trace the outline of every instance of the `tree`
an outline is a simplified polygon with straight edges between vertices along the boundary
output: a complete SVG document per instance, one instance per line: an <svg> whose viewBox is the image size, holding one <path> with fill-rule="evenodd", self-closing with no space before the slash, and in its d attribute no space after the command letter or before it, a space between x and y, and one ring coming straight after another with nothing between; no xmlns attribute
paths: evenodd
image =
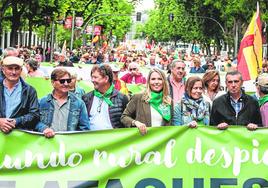
<svg viewBox="0 0 268 188"><path fill-rule="evenodd" d="M0 2L0 26L1 30L4 22L6 30L7 28L11 29L11 46L14 46L18 43L17 38L17 31L25 30L29 30L31 35L32 30L37 30L42 33L42 29L38 29L41 28L45 25L47 25L47 21L48 20L44 19L49 17L51 21L57 23L58 20L62 20L67 16L72 14L73 11L75 11L77 16L81 16L84 17L85 23L93 16L97 14L105 13L116 14L130 14L133 10L133 4L138 3L140 0L133 0L128 2L125 0L91 0L87 1L81 0L11 0L4 0ZM101 18L97 18L95 23L105 25L106 30L105 33L111 33L108 31L112 30L113 35L117 35L117 38L122 39L132 23L130 17L115 17L111 18Z"/></svg>

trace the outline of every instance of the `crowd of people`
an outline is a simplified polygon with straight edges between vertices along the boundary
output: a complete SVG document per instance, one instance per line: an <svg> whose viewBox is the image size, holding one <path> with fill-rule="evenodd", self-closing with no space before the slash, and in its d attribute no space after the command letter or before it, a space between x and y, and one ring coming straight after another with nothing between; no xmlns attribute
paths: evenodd
<svg viewBox="0 0 268 188"><path fill-rule="evenodd" d="M50 75L53 91L38 101L36 90L24 81L24 76L35 77L41 77L45 76L40 67L41 63L37 58L43 59L40 52L36 51L29 55L23 51L9 47L3 53L1 63L0 88L0 130L5 133L9 133L14 129L34 130L42 133L49 138L54 136L57 131L76 131L99 130L132 127L137 127L142 135L147 134L147 127L172 126L178 126L185 125L195 129L199 124L214 126L221 130L226 129L231 125L240 125L245 126L250 130L254 130L260 127L268 127L268 84L267 63L263 62L263 69L256 81L256 93L255 98L247 94L243 89L243 81L242 74L236 70L236 64L226 57L223 63L219 63L216 56L207 58L202 54L193 54L189 56L180 52L160 50L149 52L149 56L144 52L133 52L126 53L119 50L103 51L95 51L89 49L83 53L81 49L64 54L56 52L54 54L54 62L55 68ZM87 94L76 85L77 75L69 72L64 68L76 64L93 64L90 74L94 89ZM132 94L127 90L126 84L132 84L145 85L145 89L142 93ZM219 71L226 71L225 82L227 91L222 90ZM147 77L139 70L144 67L149 70ZM119 67L112 62L119 62L123 65ZM193 73L203 73L202 78ZM192 73L186 80L187 72ZM120 77L118 73L125 73Z"/></svg>

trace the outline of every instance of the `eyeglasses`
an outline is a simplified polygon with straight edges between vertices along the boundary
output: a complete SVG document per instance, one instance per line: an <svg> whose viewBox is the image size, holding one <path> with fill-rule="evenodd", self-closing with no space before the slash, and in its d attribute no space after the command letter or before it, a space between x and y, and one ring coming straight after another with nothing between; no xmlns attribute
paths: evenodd
<svg viewBox="0 0 268 188"><path fill-rule="evenodd" d="M103 99L99 99L99 102L97 108L97 112L100 113L101 112L102 102L103 104Z"/></svg>
<svg viewBox="0 0 268 188"><path fill-rule="evenodd" d="M71 78L67 79L62 79L56 80L60 82L60 84L64 84L65 82L70 83L71 83L72 79Z"/></svg>
<svg viewBox="0 0 268 188"><path fill-rule="evenodd" d="M236 83L236 84L239 83L239 80L231 80L226 82L229 84Z"/></svg>
<svg viewBox="0 0 268 188"><path fill-rule="evenodd" d="M129 71L136 71L138 69L136 68L129 68Z"/></svg>

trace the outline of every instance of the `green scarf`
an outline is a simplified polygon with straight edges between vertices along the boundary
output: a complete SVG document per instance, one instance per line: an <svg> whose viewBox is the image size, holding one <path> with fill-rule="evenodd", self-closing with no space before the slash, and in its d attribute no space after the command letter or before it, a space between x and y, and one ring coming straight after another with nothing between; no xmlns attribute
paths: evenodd
<svg viewBox="0 0 268 188"><path fill-rule="evenodd" d="M267 101L268 103L268 94L266 95L265 95L259 99L259 105L260 107L266 103Z"/></svg>
<svg viewBox="0 0 268 188"><path fill-rule="evenodd" d="M164 119L168 121L170 121L171 117L171 105L165 104L164 105L162 100L163 96L163 92L158 93L154 92L151 92L151 98L149 102L152 107L160 113L163 118Z"/></svg>
<svg viewBox="0 0 268 188"><path fill-rule="evenodd" d="M113 104L111 100L110 101L110 97L114 89L114 85L112 84L107 91L103 94L102 95L99 91L95 90L94 91L93 93L95 94L93 95L99 98L104 100L109 106L113 106Z"/></svg>

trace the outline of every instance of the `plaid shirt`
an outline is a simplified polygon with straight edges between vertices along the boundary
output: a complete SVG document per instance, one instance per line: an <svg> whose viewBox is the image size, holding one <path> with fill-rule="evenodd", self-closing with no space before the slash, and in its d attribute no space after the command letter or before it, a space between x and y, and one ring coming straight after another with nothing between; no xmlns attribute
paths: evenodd
<svg viewBox="0 0 268 188"><path fill-rule="evenodd" d="M242 100L238 99L236 102L230 95L230 100L231 104L234 109L236 113L237 116L238 114L242 109L243 107L243 103Z"/></svg>

